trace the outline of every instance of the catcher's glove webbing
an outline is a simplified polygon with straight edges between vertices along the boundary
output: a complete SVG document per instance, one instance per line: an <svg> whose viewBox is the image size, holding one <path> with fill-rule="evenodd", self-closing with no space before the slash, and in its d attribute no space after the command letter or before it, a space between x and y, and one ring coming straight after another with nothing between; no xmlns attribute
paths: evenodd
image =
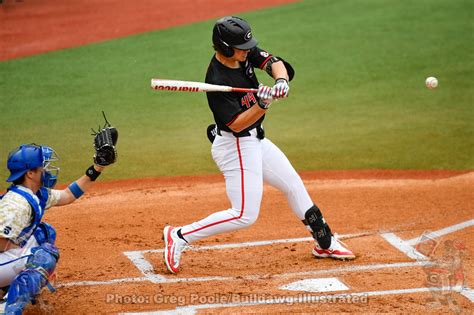
<svg viewBox="0 0 474 315"><path fill-rule="evenodd" d="M98 132L91 129L93 133L94 139L94 150L95 148L94 162L96 165L103 166L107 166L114 163L117 158L116 144L118 139L118 132L116 128L112 126L107 120L104 112L102 112L104 117L105 123L104 127L102 128L99 127Z"/></svg>

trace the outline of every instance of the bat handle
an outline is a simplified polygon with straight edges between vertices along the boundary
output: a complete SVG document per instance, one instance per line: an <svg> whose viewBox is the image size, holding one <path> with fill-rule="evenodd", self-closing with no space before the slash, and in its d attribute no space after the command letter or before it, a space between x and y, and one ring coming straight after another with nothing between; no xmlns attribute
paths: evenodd
<svg viewBox="0 0 474 315"><path fill-rule="evenodd" d="M258 91L258 89L248 88L232 88L232 90L230 91L235 92L252 93L257 93Z"/></svg>

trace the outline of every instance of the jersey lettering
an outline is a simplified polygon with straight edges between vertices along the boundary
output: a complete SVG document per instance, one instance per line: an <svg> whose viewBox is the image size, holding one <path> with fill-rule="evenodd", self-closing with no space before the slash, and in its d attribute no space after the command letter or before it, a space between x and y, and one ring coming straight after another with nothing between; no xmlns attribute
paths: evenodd
<svg viewBox="0 0 474 315"><path fill-rule="evenodd" d="M9 235L12 229L10 226L6 226L4 229L4 233L5 235Z"/></svg>
<svg viewBox="0 0 474 315"><path fill-rule="evenodd" d="M249 99L252 104L256 104L257 102L257 101L254 94L252 93L248 93L247 95Z"/></svg>
<svg viewBox="0 0 474 315"><path fill-rule="evenodd" d="M241 98L241 106L243 107L250 108L251 106L256 104L257 102L256 98L255 98L254 94L249 92Z"/></svg>
<svg viewBox="0 0 474 315"><path fill-rule="evenodd" d="M241 98L241 106L243 107L250 108L250 104L249 100L248 95L243 95L245 96Z"/></svg>

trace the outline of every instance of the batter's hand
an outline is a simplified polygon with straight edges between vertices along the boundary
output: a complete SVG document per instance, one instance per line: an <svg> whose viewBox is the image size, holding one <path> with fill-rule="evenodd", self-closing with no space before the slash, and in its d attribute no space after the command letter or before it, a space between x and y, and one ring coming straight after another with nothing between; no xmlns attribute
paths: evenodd
<svg viewBox="0 0 474 315"><path fill-rule="evenodd" d="M258 104L262 109L268 109L271 104L273 100L272 93L272 89L269 87L262 84L260 84L258 89L257 96L259 97Z"/></svg>
<svg viewBox="0 0 474 315"><path fill-rule="evenodd" d="M258 88L257 97L264 100L272 99L272 88L269 87L262 84L260 84Z"/></svg>
<svg viewBox="0 0 474 315"><path fill-rule="evenodd" d="M280 78L276 80L274 85L272 88L272 96L275 98L281 98L288 97L290 87L289 86L288 81L284 78Z"/></svg>

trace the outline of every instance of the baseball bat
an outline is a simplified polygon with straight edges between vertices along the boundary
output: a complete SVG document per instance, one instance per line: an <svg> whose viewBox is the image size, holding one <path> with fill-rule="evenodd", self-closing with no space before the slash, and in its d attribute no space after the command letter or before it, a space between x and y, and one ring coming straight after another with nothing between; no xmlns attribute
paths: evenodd
<svg viewBox="0 0 474 315"><path fill-rule="evenodd" d="M193 92L235 92L252 93L256 93L259 89L249 88L242 88L211 84L199 82L177 80L155 79L151 79L151 87L156 90L172 91Z"/></svg>

